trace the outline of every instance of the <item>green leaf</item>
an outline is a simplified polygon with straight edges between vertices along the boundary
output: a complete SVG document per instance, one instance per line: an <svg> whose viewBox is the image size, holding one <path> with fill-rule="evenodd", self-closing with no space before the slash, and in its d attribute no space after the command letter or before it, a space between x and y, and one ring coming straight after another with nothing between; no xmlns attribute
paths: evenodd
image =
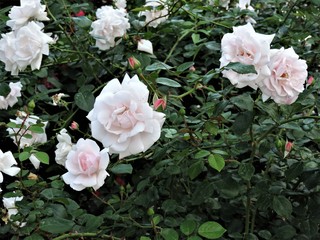
<svg viewBox="0 0 320 240"><path fill-rule="evenodd" d="M254 102L249 93L245 93L231 98L230 101L234 104L241 109L251 111L253 110Z"/></svg>
<svg viewBox="0 0 320 240"><path fill-rule="evenodd" d="M273 205L273 210L280 216L285 218L289 218L291 215L293 208L292 210L292 205L291 203L286 197L282 196L274 196L273 198L272 207Z"/></svg>
<svg viewBox="0 0 320 240"><path fill-rule="evenodd" d="M194 179L202 172L204 165L203 161L199 161L194 163L189 167L188 171L188 175L192 181Z"/></svg>
<svg viewBox="0 0 320 240"><path fill-rule="evenodd" d="M163 228L160 233L160 234L164 239L165 240L177 240L179 239L179 235L178 234L174 229L168 228Z"/></svg>
<svg viewBox="0 0 320 240"><path fill-rule="evenodd" d="M193 33L192 35L191 35L193 43L196 44L200 41L200 34Z"/></svg>
<svg viewBox="0 0 320 240"><path fill-rule="evenodd" d="M254 174L255 170L254 166L250 163L240 163L239 169L238 170L238 174L245 180L250 181L250 180Z"/></svg>
<svg viewBox="0 0 320 240"><path fill-rule="evenodd" d="M164 70L172 69L173 67L170 66L162 62L156 62L146 67L145 70L148 71Z"/></svg>
<svg viewBox="0 0 320 240"><path fill-rule="evenodd" d="M7 96L11 91L11 90L10 86L6 83L0 83L0 96L7 97Z"/></svg>
<svg viewBox="0 0 320 240"><path fill-rule="evenodd" d="M62 190L53 188L46 188L48 189L44 189L40 194L47 199L50 200L57 198L64 197L65 195L65 194Z"/></svg>
<svg viewBox="0 0 320 240"><path fill-rule="evenodd" d="M30 152L21 152L19 155L19 160L21 161L25 161L25 160L29 159L30 155L31 155Z"/></svg>
<svg viewBox="0 0 320 240"><path fill-rule="evenodd" d="M141 240L151 240L151 238L143 236L142 236L138 239Z"/></svg>
<svg viewBox="0 0 320 240"><path fill-rule="evenodd" d="M285 175L288 181L290 181L294 179L300 175L301 174L302 174L304 167L303 168L303 164L302 162L299 162L292 164L289 169L288 168L285 172Z"/></svg>
<svg viewBox="0 0 320 240"><path fill-rule="evenodd" d="M159 78L158 79L157 77L156 82L159 84L171 87L181 87L181 85L177 82L174 80L168 78L162 77Z"/></svg>
<svg viewBox="0 0 320 240"><path fill-rule="evenodd" d="M119 164L113 167L109 170L115 174L131 174L133 170L133 168L131 164Z"/></svg>
<svg viewBox="0 0 320 240"><path fill-rule="evenodd" d="M84 91L76 93L74 98L75 102L76 105L81 109L88 112L93 108L94 104L95 98L92 92L87 90L84 90Z"/></svg>
<svg viewBox="0 0 320 240"><path fill-rule="evenodd" d="M26 240L44 240L44 238L40 235L36 233L33 233L33 234L23 239Z"/></svg>
<svg viewBox="0 0 320 240"><path fill-rule="evenodd" d="M40 230L48 232L54 234L59 234L68 232L71 230L75 223L73 221L62 218L55 217L52 217L48 218L42 219L39 226Z"/></svg>
<svg viewBox="0 0 320 240"><path fill-rule="evenodd" d="M32 153L40 162L45 164L49 164L49 155L47 153L43 152L34 152L36 153Z"/></svg>
<svg viewBox="0 0 320 240"><path fill-rule="evenodd" d="M194 62L186 62L182 64L177 67L177 72L182 72L186 70L187 70L194 65Z"/></svg>
<svg viewBox="0 0 320 240"><path fill-rule="evenodd" d="M103 218L101 216L97 216L90 214L86 214L84 217L86 222L84 231L90 232L94 232L95 231L101 226L103 222Z"/></svg>
<svg viewBox="0 0 320 240"><path fill-rule="evenodd" d="M219 172L224 168L225 164L224 158L221 155L217 154L211 154L208 159L208 162L211 167Z"/></svg>
<svg viewBox="0 0 320 240"><path fill-rule="evenodd" d="M44 133L44 131L43 127L37 126L38 125L33 125L28 128L31 132L36 133L41 133L39 134Z"/></svg>
<svg viewBox="0 0 320 240"><path fill-rule="evenodd" d="M209 221L204 223L199 227L198 232L199 235L208 239L217 239L221 237L226 231L219 223L213 221Z"/></svg>
<svg viewBox="0 0 320 240"><path fill-rule="evenodd" d="M198 151L195 155L195 159L198 159L206 157L211 154L210 153L210 152L206 150L202 150Z"/></svg>
<svg viewBox="0 0 320 240"><path fill-rule="evenodd" d="M242 112L238 114L232 126L232 128L235 133L235 134L240 135L244 134L250 127L252 123L253 119L253 112L249 111L245 111L247 112Z"/></svg>
<svg viewBox="0 0 320 240"><path fill-rule="evenodd" d="M181 223L180 228L180 229L183 234L188 236L193 233L196 228L197 224L196 221L195 221L191 219L187 219Z"/></svg>
<svg viewBox="0 0 320 240"><path fill-rule="evenodd" d="M223 67L225 68L223 69L232 70L238 73L243 74L247 74L252 73L257 74L257 73L254 66L252 65L247 65L237 62L230 62L227 66Z"/></svg>
<svg viewBox="0 0 320 240"><path fill-rule="evenodd" d="M90 28L90 27L92 23L92 21L85 16L80 16L82 17L74 17L72 18L76 25L83 29Z"/></svg>

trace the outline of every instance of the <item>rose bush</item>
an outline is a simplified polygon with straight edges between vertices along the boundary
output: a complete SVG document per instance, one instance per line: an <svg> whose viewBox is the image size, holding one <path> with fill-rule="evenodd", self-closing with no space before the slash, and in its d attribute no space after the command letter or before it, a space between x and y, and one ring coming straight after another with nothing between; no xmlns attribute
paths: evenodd
<svg viewBox="0 0 320 240"><path fill-rule="evenodd" d="M0 135L0 159L2 211L0 231L1 238L14 240L75 239L201 240L210 239L319 240L319 164L319 70L318 55L319 49L318 22L320 6L316 1L232 1L140 0L126 1L35 0L22 2L0 1Z"/></svg>

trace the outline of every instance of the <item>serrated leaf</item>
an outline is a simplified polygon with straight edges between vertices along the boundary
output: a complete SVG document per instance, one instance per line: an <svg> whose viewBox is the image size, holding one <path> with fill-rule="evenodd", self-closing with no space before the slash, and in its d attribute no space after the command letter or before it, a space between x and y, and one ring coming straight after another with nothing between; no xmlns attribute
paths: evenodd
<svg viewBox="0 0 320 240"><path fill-rule="evenodd" d="M164 70L172 69L173 67L170 66L162 62L156 62L146 67L145 70L148 71Z"/></svg>
<svg viewBox="0 0 320 240"><path fill-rule="evenodd" d="M252 73L257 74L257 73L254 66L252 65L247 65L237 62L230 62L227 66L223 67L225 68L223 69L232 70L238 73L243 74L247 74Z"/></svg>
<svg viewBox="0 0 320 240"><path fill-rule="evenodd" d="M230 101L234 104L241 109L251 111L253 110L254 102L249 93L245 93L231 98Z"/></svg>
<svg viewBox="0 0 320 240"><path fill-rule="evenodd" d="M86 28L90 28L90 27L92 23L92 21L85 16L80 16L82 17L74 17L72 18L73 20L76 24L78 26L81 28L86 29Z"/></svg>
<svg viewBox="0 0 320 240"><path fill-rule="evenodd" d="M188 220L183 221L180 226L180 229L183 234L188 236L189 235L193 233L196 228L197 224L196 221L195 221L191 219L186 219Z"/></svg>
<svg viewBox="0 0 320 240"><path fill-rule="evenodd" d="M208 159L208 162L211 167L219 172L224 168L225 164L224 158L221 155L217 154L211 154Z"/></svg>
<svg viewBox="0 0 320 240"><path fill-rule="evenodd" d="M285 175L288 181L290 181L294 179L300 175L301 174L302 174L304 167L303 168L303 164L302 162L298 162L293 164L285 171Z"/></svg>
<svg viewBox="0 0 320 240"><path fill-rule="evenodd" d="M238 114L232 126L232 128L235 133L235 134L240 135L244 134L250 127L252 123L253 119L253 112L249 111L245 111L247 112L242 112Z"/></svg>
<svg viewBox="0 0 320 240"><path fill-rule="evenodd" d="M36 133L41 133L39 134L44 133L44 131L43 127L37 126L38 125L33 125L28 128L31 132Z"/></svg>
<svg viewBox="0 0 320 240"><path fill-rule="evenodd" d="M198 151L195 155L195 159L198 159L203 158L211 154L210 153L210 152L206 150L202 150Z"/></svg>
<svg viewBox="0 0 320 240"><path fill-rule="evenodd" d="M292 205L291 203L286 197L282 196L274 196L273 199L272 206L274 211L280 216L285 218L289 218L291 215L293 208L292 210Z"/></svg>
<svg viewBox="0 0 320 240"><path fill-rule="evenodd" d="M181 85L177 82L174 80L168 78L162 77L159 78L158 79L157 77L156 82L159 84L171 87L181 87Z"/></svg>
<svg viewBox="0 0 320 240"><path fill-rule="evenodd" d="M62 190L53 188L46 188L48 189L44 189L40 194L41 195L47 199L50 200L61 197L63 197L65 194Z"/></svg>
<svg viewBox="0 0 320 240"><path fill-rule="evenodd" d="M49 164L49 155L47 153L43 152L36 152L32 154L35 155L35 156L40 162L45 164Z"/></svg>
<svg viewBox="0 0 320 240"><path fill-rule="evenodd" d="M19 154L19 159L20 161L24 161L28 159L29 159L29 158L31 154L28 152L24 152L26 151L22 152Z"/></svg>
<svg viewBox="0 0 320 240"><path fill-rule="evenodd" d="M133 170L133 168L131 164L119 164L113 167L109 170L115 174L131 174Z"/></svg>
<svg viewBox="0 0 320 240"><path fill-rule="evenodd" d="M178 234L174 229L168 228L163 228L160 233L160 234L164 239L165 240L177 240L179 239L179 235Z"/></svg>
<svg viewBox="0 0 320 240"><path fill-rule="evenodd" d="M208 239L217 239L221 237L226 231L219 223L213 221L209 221L204 223L199 227L198 232L199 235Z"/></svg>
<svg viewBox="0 0 320 240"><path fill-rule="evenodd" d="M41 221L39 226L40 230L54 234L59 234L69 232L75 224L73 221L62 218L56 217L49 217L51 218L46 218Z"/></svg>
<svg viewBox="0 0 320 240"><path fill-rule="evenodd" d="M95 98L92 92L84 90L84 91L76 93L74 98L75 102L76 105L81 109L88 112L93 108L94 104Z"/></svg>
<svg viewBox="0 0 320 240"><path fill-rule="evenodd" d="M177 71L180 72L182 72L188 69L194 65L194 62L186 62L182 64L177 67Z"/></svg>
<svg viewBox="0 0 320 240"><path fill-rule="evenodd" d="M11 91L11 90L10 86L6 83L0 83L0 96L6 97Z"/></svg>
<svg viewBox="0 0 320 240"><path fill-rule="evenodd" d="M250 163L240 163L239 169L238 170L238 174L245 180L250 181L250 180L254 174L255 170L254 166Z"/></svg>
<svg viewBox="0 0 320 240"><path fill-rule="evenodd" d="M189 167L188 171L188 175L192 181L194 179L202 172L204 165L203 161L199 161L195 163L194 163Z"/></svg>

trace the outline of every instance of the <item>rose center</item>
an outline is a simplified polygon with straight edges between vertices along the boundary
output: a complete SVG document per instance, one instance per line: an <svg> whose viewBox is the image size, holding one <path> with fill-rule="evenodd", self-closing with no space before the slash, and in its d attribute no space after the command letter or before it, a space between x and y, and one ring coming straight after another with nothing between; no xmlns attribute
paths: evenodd
<svg viewBox="0 0 320 240"><path fill-rule="evenodd" d="M99 163L98 159L99 161L98 157L91 154L86 153L84 152L80 152L78 157L79 159L79 164L82 171L85 172L89 175L96 172L98 168Z"/></svg>
<svg viewBox="0 0 320 240"><path fill-rule="evenodd" d="M119 112L118 113L116 118L119 125L119 127L123 128L124 129L129 129L133 127L136 123L137 121L130 110L126 107L124 107L120 109L123 111Z"/></svg>

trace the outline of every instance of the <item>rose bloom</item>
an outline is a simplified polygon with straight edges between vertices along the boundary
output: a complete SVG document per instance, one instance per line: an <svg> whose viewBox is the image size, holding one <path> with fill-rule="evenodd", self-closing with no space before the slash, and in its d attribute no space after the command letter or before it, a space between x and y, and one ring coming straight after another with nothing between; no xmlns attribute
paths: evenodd
<svg viewBox="0 0 320 240"><path fill-rule="evenodd" d="M100 94L96 99L94 107L87 116L91 123L92 136L101 142L106 147L110 148L110 153L120 153L120 158L146 151L159 139L162 126L165 120L165 114L154 111L148 102L149 92L146 85L142 83L136 75L131 79L126 74L121 85L118 79L113 79L105 86Z"/></svg>
<svg viewBox="0 0 320 240"><path fill-rule="evenodd" d="M14 104L18 102L18 98L16 98L21 96L21 90L22 86L21 82L17 82L15 83L11 82L10 81L9 86L11 90L9 94L5 97L4 96L0 96L0 109L7 109L9 105L11 108Z"/></svg>
<svg viewBox="0 0 320 240"><path fill-rule="evenodd" d="M5 152L4 154L0 148L0 183L4 182L3 181L3 176L2 172L10 176L14 176L20 172L20 168L12 165L17 165L17 163L11 151L9 151Z"/></svg>
<svg viewBox="0 0 320 240"><path fill-rule="evenodd" d="M88 139L79 139L67 156L67 159L65 163L65 166L68 172L62 175L62 177L66 184L69 184L71 188L77 191L81 191L87 187L93 187L95 191L100 188L104 183L105 178L109 175L106 170L109 163L108 149L103 149L101 152L99 147L95 141Z"/></svg>
<svg viewBox="0 0 320 240"><path fill-rule="evenodd" d="M23 112L20 114L23 116L18 116L15 120L10 118L10 122L17 123L15 124L20 124L24 123L24 126L22 130L18 128L7 128L7 130L16 145L17 145L17 138L19 142L20 140L20 148L31 146L38 143L43 143L47 142L47 136L45 132L45 128L48 122L44 122L40 120L37 116L33 115L25 116L27 115ZM43 133L38 133L32 132L29 130L27 130L27 128L35 124L37 124L37 121L40 121L43 125L44 123L43 129ZM30 139L29 137L25 137L23 136L27 134L30 135Z"/></svg>
<svg viewBox="0 0 320 240"><path fill-rule="evenodd" d="M45 21L49 20L45 11L46 6L45 5L41 5L40 0L20 0L20 5L22 6L13 6L10 11L8 15L11 20L8 20L6 24L14 30L18 29L28 23L30 19L35 20L41 21Z"/></svg>
<svg viewBox="0 0 320 240"><path fill-rule="evenodd" d="M115 6L119 9L125 9L127 4L126 0L115 0L114 2Z"/></svg>
<svg viewBox="0 0 320 240"><path fill-rule="evenodd" d="M168 17L168 11L167 7L163 5L160 1L147 0L145 5L143 6L146 7L151 7L151 10L141 11L139 14L139 16L145 16L145 25L147 25L155 28L161 23L165 21ZM161 6L164 8L160 10L157 10L157 6L158 7Z"/></svg>
<svg viewBox="0 0 320 240"><path fill-rule="evenodd" d="M24 71L29 64L32 70L41 68L42 55L49 55L49 43L53 43L54 41L50 36L46 34L42 31L43 25L39 23L33 22L29 22L27 25L22 27L14 32L10 32L6 34L2 34L2 38L0 41L0 60L5 63L5 71L11 71L11 75L18 75L19 71Z"/></svg>
<svg viewBox="0 0 320 240"><path fill-rule="evenodd" d="M116 45L121 41L115 41L116 38L122 37L126 34L126 30L130 28L129 19L128 21L127 14L124 9L114 9L110 6L103 6L97 10L96 15L98 19L93 22L91 26L93 30L89 34L96 39L96 46L101 50L107 50Z"/></svg>
<svg viewBox="0 0 320 240"><path fill-rule="evenodd" d="M279 104L291 104L297 100L299 94L304 90L304 85L308 76L307 67L306 61L299 59L299 57L295 52L293 48L285 49L283 48L279 49L271 49L271 57L269 67L271 70L271 75L258 84L263 94L262 97L265 102L269 97Z"/></svg>
<svg viewBox="0 0 320 240"><path fill-rule="evenodd" d="M254 9L251 5L250 7L251 0L239 0L239 4L238 2L237 7L238 7L242 10L247 9L251 11L254 11Z"/></svg>
<svg viewBox="0 0 320 240"><path fill-rule="evenodd" d="M253 73L247 74L241 74L237 73L232 70L225 70L222 72L224 77L228 78L232 84L239 88L247 86L257 89L257 83L271 74L270 70L267 65L270 59L270 44L273 39L274 35L268 35L256 33L254 29L250 23L245 24L247 25L237 27L233 27L233 33L228 33L223 36L221 43L222 55L220 59L220 68L224 67L231 62L239 62L243 64L250 65L254 65L257 74Z"/></svg>
<svg viewBox="0 0 320 240"><path fill-rule="evenodd" d="M58 143L56 146L57 149L55 151L55 161L59 164L64 166L67 158L67 156L71 150L73 145L71 141L71 138L67 132L67 130L66 129L62 129L58 135L57 133L57 137Z"/></svg>
<svg viewBox="0 0 320 240"><path fill-rule="evenodd" d="M16 215L18 212L18 210L16 206L16 202L21 201L22 201L23 197L23 196L19 197L8 197L10 198L3 197L3 200L2 198L4 208L8 209L7 210L7 216L1 219L4 220L6 224L9 222L7 221L11 219L11 216ZM26 224L26 222L23 222L21 223L17 221L16 220L15 224L20 227L24 227Z"/></svg>

